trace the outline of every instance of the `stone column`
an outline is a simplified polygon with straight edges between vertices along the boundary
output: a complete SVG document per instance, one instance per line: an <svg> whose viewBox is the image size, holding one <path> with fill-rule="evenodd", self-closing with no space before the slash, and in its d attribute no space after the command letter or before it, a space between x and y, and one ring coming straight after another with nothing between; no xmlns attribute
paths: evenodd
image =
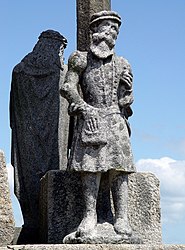
<svg viewBox="0 0 185 250"><path fill-rule="evenodd" d="M81 51L85 51L88 49L90 41L89 22L91 15L97 12L104 10L110 10L111 8L111 0L77 0L77 49Z"/></svg>
<svg viewBox="0 0 185 250"><path fill-rule="evenodd" d="M14 236L14 219L13 214L12 205L10 197L10 193L8 181L7 169L6 168L5 159L3 151L0 150L0 246L11 244L12 241Z"/></svg>

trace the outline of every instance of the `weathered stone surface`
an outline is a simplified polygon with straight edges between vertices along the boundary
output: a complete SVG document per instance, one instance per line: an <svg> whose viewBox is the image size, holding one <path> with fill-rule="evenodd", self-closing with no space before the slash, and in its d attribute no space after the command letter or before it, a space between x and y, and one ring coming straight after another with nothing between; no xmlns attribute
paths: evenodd
<svg viewBox="0 0 185 250"><path fill-rule="evenodd" d="M22 228L23 227L15 227L14 236L13 240L12 245L18 245L18 242L19 238Z"/></svg>
<svg viewBox="0 0 185 250"><path fill-rule="evenodd" d="M68 108L68 102L63 98L59 98L59 117L58 130L58 134L59 160L59 169L62 170L66 170L67 166L68 150L68 146L69 128L69 121ZM64 80L64 77L66 73L67 69L67 65L64 65L64 69L59 82L59 90Z"/></svg>
<svg viewBox="0 0 185 250"><path fill-rule="evenodd" d="M81 236L77 237L76 234L76 232L74 232L66 236L63 241L64 244L142 244L142 240L136 235L132 234L131 237L125 237L125 235L118 234L116 233L112 224L106 222L104 223L99 223L96 227L96 232L94 232L91 234Z"/></svg>
<svg viewBox="0 0 185 250"><path fill-rule="evenodd" d="M68 165L68 171L74 171L81 172L85 208L83 217L76 231L76 237L81 238L84 243L89 242L89 236L93 234L94 240L90 243L103 243L103 241L97 241L98 235L96 231L97 217L97 199L102 173L108 173L107 180L112 193L115 213L114 224L114 231L130 242L132 242L132 230L129 224L128 215L128 174L132 173L136 171L133 159L129 135L130 135L130 129L127 121L128 117L132 115L131 105L133 101L133 90L132 86L133 78L131 67L127 60L122 57L115 56L114 48L121 23L121 17L115 12L105 10L92 15L90 21L90 27L92 34L92 42L87 52L75 51L70 57L68 63L68 69L65 80L60 91L61 95L67 99L69 103L69 115L77 117L77 121L74 132ZM81 88L83 95L80 95L78 88ZM70 243L69 238L66 242Z"/></svg>
<svg viewBox="0 0 185 250"><path fill-rule="evenodd" d="M10 107L10 111L12 134L12 164L15 170L15 193L20 203L23 215L24 224L21 237L25 243L36 243L34 238L38 238L38 222L39 214L38 210L40 179L48 170L64 168L67 161L67 153L68 133L67 133L69 121L67 113L67 101L63 98L59 98L59 91L65 75L66 68L63 61L63 53L68 41L59 33L52 30L48 30L41 33L39 39L32 52L25 56L19 64L14 68L12 78Z"/></svg>
<svg viewBox="0 0 185 250"><path fill-rule="evenodd" d="M154 174L150 173L137 173L129 175L129 188L128 192L129 200L128 198L129 219L133 230L137 232L140 237L143 241L144 244L160 244L162 241L161 217L160 200L160 190L159 181Z"/></svg>
<svg viewBox="0 0 185 250"><path fill-rule="evenodd" d="M111 8L111 1L109 0L85 0L87 1L81 0L77 0L77 49L81 51L87 51L89 47L90 43L90 32L89 27L90 17L95 13L104 10L110 10Z"/></svg>
<svg viewBox="0 0 185 250"><path fill-rule="evenodd" d="M0 247L0 250L6 250L10 249L15 250L185 250L185 245L165 245L159 244L141 245L135 245L121 244L115 245L117 244L93 244L89 245L83 244L85 245L79 244L70 244L64 245L66 244L59 245L61 244L57 244L53 245L28 245Z"/></svg>
<svg viewBox="0 0 185 250"><path fill-rule="evenodd" d="M4 154L3 151L0 150L0 246L11 244L12 241L14 236L14 219L13 214L12 205L10 197L10 193L8 179L7 171L6 167Z"/></svg>
<svg viewBox="0 0 185 250"><path fill-rule="evenodd" d="M53 171L48 172L41 180L40 214L40 230L41 242L46 243L62 243L63 239L66 235L74 230L78 225L83 215L83 210L82 189L80 177L79 173L71 173L64 171Z"/></svg>
<svg viewBox="0 0 185 250"><path fill-rule="evenodd" d="M41 198L42 212L42 220L41 230L42 242L53 243L62 243L64 237L68 234L75 231L79 224L83 216L84 205L82 191L82 185L79 173L71 173L63 171L49 171L42 179L41 183L42 189ZM161 235L160 212L160 206L159 181L152 173L135 173L130 175L129 174L128 191L128 214L131 226L139 235L144 244L159 244L162 242ZM111 205L104 195L102 195L103 192L108 193L105 187L99 191L98 210L98 222L109 221L111 224ZM109 230L104 233L108 240L108 231L111 236L113 231L112 225L107 223L107 227Z"/></svg>

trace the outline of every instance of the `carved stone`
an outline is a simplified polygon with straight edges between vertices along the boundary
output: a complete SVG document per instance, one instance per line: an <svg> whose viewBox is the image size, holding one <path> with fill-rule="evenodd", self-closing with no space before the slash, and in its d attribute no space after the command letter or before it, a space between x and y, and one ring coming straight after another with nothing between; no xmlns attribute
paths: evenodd
<svg viewBox="0 0 185 250"><path fill-rule="evenodd" d="M130 127L127 120L132 114L131 105L133 101L133 92L132 85L133 77L131 67L125 58L116 56L114 52L114 48L121 23L121 17L115 12L105 10L92 15L90 21L90 29L92 33L92 39L90 47L86 52L76 51L70 56L68 63L68 69L64 83L61 88L61 95L67 99L69 103L69 112L70 116L78 117L74 131L70 156L68 163L68 170L72 172L79 172L83 187L82 186L84 201L84 212L83 217L75 233L67 236L64 240L65 243L78 243L79 241L83 243L107 243L107 240L101 238L101 232L99 236L99 225L97 225L97 202L100 183L103 173L107 173L107 185L110 189L112 193L115 213L112 234L108 238L109 243L140 243L141 241L137 235L133 232L128 219L128 175L136 171L133 161L133 157L130 142ZM79 89L83 92L81 96ZM105 226L105 231L109 230Z"/></svg>
<svg viewBox="0 0 185 250"><path fill-rule="evenodd" d="M85 0L87 1L81 0L77 0L77 21L78 19L77 26L77 49L81 51L86 51L89 49L90 41L90 32L89 27L90 17L95 13L104 10L110 10L111 8L111 1L109 0Z"/></svg>
<svg viewBox="0 0 185 250"><path fill-rule="evenodd" d="M12 206L12 202L11 202L9 186L8 179L7 171L6 167L4 154L3 151L0 150L0 246L8 245L9 243L10 245L13 240L14 234L14 220Z"/></svg>
<svg viewBox="0 0 185 250"><path fill-rule="evenodd" d="M59 89L64 79L66 68L63 61L63 54L67 41L59 32L48 30L41 33L39 39L32 52L25 56L19 64L13 69L11 89L10 112L12 135L12 159L11 161L15 171L15 193L20 203L24 220L24 224L20 242L27 243L37 242L38 234L38 227L39 211L38 213L40 179L48 170L55 169L65 169L67 160L68 127L69 121L67 113L67 101L63 98L59 99Z"/></svg>
<svg viewBox="0 0 185 250"><path fill-rule="evenodd" d="M42 212L41 217L41 228L42 242L53 244L58 244L63 242L65 236L75 231L83 217L84 204L81 179L79 173L72 173L64 171L50 171L41 179L41 208ZM160 212L160 198L159 181L152 173L135 173L130 175L129 174L128 189L128 215L131 226L142 240L144 244L161 244L162 240L161 231ZM95 238L84 239L74 237L71 243L97 243L101 243L101 241L105 243L121 243L122 239L120 236L116 235L113 229L113 220L114 212L112 202L112 198L110 204L108 197L103 194L107 194L107 185L105 185L106 175L102 180L97 207L98 207L98 234Z"/></svg>
<svg viewBox="0 0 185 250"><path fill-rule="evenodd" d="M65 236L76 228L79 223L83 215L83 206L82 191L81 182L79 174L72 174L66 171L56 171L52 170L47 173L41 180L41 188L40 207L40 211L43 211L40 215L40 231L41 243L58 244L62 243Z"/></svg>
<svg viewBox="0 0 185 250"><path fill-rule="evenodd" d="M30 245L14 246L0 247L0 250L10 250L8 249L17 250L185 250L185 245L164 245L160 244L142 245L137 245L119 244L120 245L112 244L98 244L100 245L94 244L89 245L83 244L85 245L81 245L75 244L77 245L71 244L66 245L62 244L57 244L55 245Z"/></svg>

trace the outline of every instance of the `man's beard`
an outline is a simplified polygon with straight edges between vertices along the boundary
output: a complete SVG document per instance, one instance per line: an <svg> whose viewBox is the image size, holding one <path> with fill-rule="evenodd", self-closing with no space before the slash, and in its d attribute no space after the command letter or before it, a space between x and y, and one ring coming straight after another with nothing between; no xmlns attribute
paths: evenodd
<svg viewBox="0 0 185 250"><path fill-rule="evenodd" d="M115 39L114 39L109 35L104 34L106 33L94 33L92 36L92 42L90 48L90 49L94 55L95 55L99 58L104 59L113 54L114 53L113 49L115 45Z"/></svg>

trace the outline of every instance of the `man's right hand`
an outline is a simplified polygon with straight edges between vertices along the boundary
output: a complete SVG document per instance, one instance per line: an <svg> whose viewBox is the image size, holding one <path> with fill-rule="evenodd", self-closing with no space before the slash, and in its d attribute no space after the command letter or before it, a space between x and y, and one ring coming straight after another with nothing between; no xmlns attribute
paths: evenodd
<svg viewBox="0 0 185 250"><path fill-rule="evenodd" d="M85 104L81 103L80 104L76 103L71 103L68 108L68 114L72 116L78 115L84 112L85 110Z"/></svg>

